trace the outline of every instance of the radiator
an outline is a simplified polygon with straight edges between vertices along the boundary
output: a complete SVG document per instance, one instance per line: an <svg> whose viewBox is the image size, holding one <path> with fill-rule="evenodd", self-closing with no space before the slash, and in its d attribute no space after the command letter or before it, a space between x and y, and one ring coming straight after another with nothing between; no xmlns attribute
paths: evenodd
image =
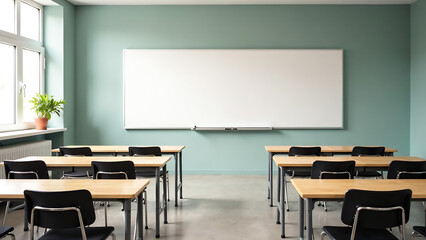
<svg viewBox="0 0 426 240"><path fill-rule="evenodd" d="M52 144L50 140L43 140L41 141L29 142L11 145L4 146L0 146L0 161L2 162L5 160L14 160L25 157L30 156L51 156L51 146ZM0 173L0 178L5 179L3 167L1 168Z"/></svg>

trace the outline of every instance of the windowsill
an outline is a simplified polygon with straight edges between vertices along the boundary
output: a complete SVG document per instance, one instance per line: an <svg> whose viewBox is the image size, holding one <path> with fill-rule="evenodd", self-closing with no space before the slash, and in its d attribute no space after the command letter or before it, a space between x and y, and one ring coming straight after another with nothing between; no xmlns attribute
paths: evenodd
<svg viewBox="0 0 426 240"><path fill-rule="evenodd" d="M0 133L0 141L5 140L20 138L34 136L43 135L52 133L63 132L67 130L66 128L49 128L46 130L38 130L32 129L15 131L5 132Z"/></svg>

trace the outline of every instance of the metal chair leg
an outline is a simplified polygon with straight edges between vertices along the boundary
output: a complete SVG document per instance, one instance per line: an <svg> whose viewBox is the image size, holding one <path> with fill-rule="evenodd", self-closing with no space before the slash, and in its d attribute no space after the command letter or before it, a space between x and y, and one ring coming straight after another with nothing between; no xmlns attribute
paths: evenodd
<svg viewBox="0 0 426 240"><path fill-rule="evenodd" d="M419 234L417 232L413 231L411 235L411 240L414 240Z"/></svg>
<svg viewBox="0 0 426 240"><path fill-rule="evenodd" d="M133 240L136 240L137 238L138 224L138 216L139 218L138 214L136 214L135 223L134 231Z"/></svg>
<svg viewBox="0 0 426 240"><path fill-rule="evenodd" d="M147 215L147 193L145 189L144 192L144 196L143 203L145 206L144 205L145 211L145 229L148 229L147 220L148 220ZM135 240L137 239L138 223L138 217L140 216L136 215L135 225L134 230L134 234L133 239Z"/></svg>
<svg viewBox="0 0 426 240"><path fill-rule="evenodd" d="M289 211L289 207L288 192L287 183L285 174L284 173L284 178L283 182L285 190L285 196L286 200L285 198L286 204L286 211Z"/></svg>
<svg viewBox="0 0 426 240"><path fill-rule="evenodd" d="M325 200L323 203L324 205L324 210L327 211L327 208Z"/></svg>
<svg viewBox="0 0 426 240"><path fill-rule="evenodd" d="M10 205L10 201L7 201L6 208L5 206L5 211L3 220L3 224L1 225L5 226L7 216L9 207Z"/></svg>
<svg viewBox="0 0 426 240"><path fill-rule="evenodd" d="M321 240L323 240L326 234L327 233L323 232L321 234Z"/></svg>
<svg viewBox="0 0 426 240"><path fill-rule="evenodd" d="M9 201L8 200L5 208L5 211L3 219L3 226L5 226L8 213L9 213L18 209L20 209L24 208L24 204L19 205L14 207L10 207L10 203L12 202Z"/></svg>
<svg viewBox="0 0 426 240"><path fill-rule="evenodd" d="M166 177L167 183L168 196L168 200L170 203L170 191L169 178L169 174L167 173Z"/></svg>

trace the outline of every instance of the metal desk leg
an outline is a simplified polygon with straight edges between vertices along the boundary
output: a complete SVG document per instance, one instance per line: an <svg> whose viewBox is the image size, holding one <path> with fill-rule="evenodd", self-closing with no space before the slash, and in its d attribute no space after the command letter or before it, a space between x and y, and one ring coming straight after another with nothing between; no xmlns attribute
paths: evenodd
<svg viewBox="0 0 426 240"><path fill-rule="evenodd" d="M281 205L285 203L282 202L284 201L280 199L280 194L281 190L280 188L281 178L280 180L281 174L281 169L279 166L278 171L277 180L278 186L277 191L278 189L277 198L277 218L276 223L278 224L282 223L280 221L280 214L284 214L283 213L281 210Z"/></svg>
<svg viewBox="0 0 426 240"><path fill-rule="evenodd" d="M124 204L125 218L125 240L130 240L131 238L131 203L131 199L125 199L124 202L123 206Z"/></svg>
<svg viewBox="0 0 426 240"><path fill-rule="evenodd" d="M281 192L281 197L280 195L281 202L280 206L281 210L281 238L285 238L285 205L284 201L285 197L284 180L284 176L285 172L283 167L280 167L279 170L279 177L280 175L279 181L279 185L282 187Z"/></svg>
<svg viewBox="0 0 426 240"><path fill-rule="evenodd" d="M138 195L137 202L137 216L138 222L137 220L138 238L136 239L140 240L143 240L143 204L143 198L142 193L144 192L142 192ZM145 201L147 201L146 198Z"/></svg>
<svg viewBox="0 0 426 240"><path fill-rule="evenodd" d="M167 218L167 186L166 179L167 165L164 165L163 168L163 197L161 209L162 208L164 212L164 223L166 224L168 223Z"/></svg>
<svg viewBox="0 0 426 240"><path fill-rule="evenodd" d="M270 205L272 208L273 204L273 157L274 153L270 152L272 153L269 153L269 158L268 175L268 199L270 199Z"/></svg>
<svg viewBox="0 0 426 240"><path fill-rule="evenodd" d="M303 240L304 238L304 214L305 216L304 209L304 200L303 198L299 196L299 240Z"/></svg>
<svg viewBox="0 0 426 240"><path fill-rule="evenodd" d="M178 158L178 153L177 153L172 154L174 155L175 161L175 207L179 206L178 205L178 192L179 190L178 185L179 187L178 181L178 177L179 173L178 168L179 163Z"/></svg>
<svg viewBox="0 0 426 240"><path fill-rule="evenodd" d="M424 210L425 218L425 227L426 225L426 202L424 201L422 201L423 206Z"/></svg>
<svg viewBox="0 0 426 240"><path fill-rule="evenodd" d="M179 189L180 191L180 197L182 200L183 196L183 180L182 167L183 169L182 162L182 152L183 151L179 152L179 163L180 179Z"/></svg>
<svg viewBox="0 0 426 240"><path fill-rule="evenodd" d="M155 209L156 211L155 215L156 221L156 233L155 237L158 238L160 237L160 214L161 212L160 207L161 209L160 202L160 167L156 168L156 182L155 186L156 196L156 205Z"/></svg>
<svg viewBox="0 0 426 240"><path fill-rule="evenodd" d="M314 204L313 199L305 199L306 205L306 215L307 239L309 240L313 239L313 224L312 214L314 206Z"/></svg>
<svg viewBox="0 0 426 240"><path fill-rule="evenodd" d="M267 170L268 168L267 184L268 193L267 194L267 199L270 199L270 184L271 168L271 164L270 157L271 153L268 153L268 165Z"/></svg>

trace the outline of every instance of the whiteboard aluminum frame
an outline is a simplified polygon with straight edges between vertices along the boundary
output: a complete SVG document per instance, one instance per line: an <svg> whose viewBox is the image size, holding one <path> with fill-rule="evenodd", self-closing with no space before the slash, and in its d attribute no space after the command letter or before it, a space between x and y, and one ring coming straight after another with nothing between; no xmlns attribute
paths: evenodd
<svg viewBox="0 0 426 240"><path fill-rule="evenodd" d="M166 49L135 49L129 48L127 49L123 49L123 56L122 54L123 62L122 68L123 80L123 128L126 130L192 130L196 130L209 131L213 130L220 131L229 131L227 127L197 127L196 129L193 127L170 127L164 126L142 127L126 127L126 107L125 96L126 86L124 66L125 66L125 52L135 50L213 50L211 51L220 50L260 50L264 51L285 50L289 50L302 51L306 50L313 51L329 51L333 50L337 51L341 51L341 70L342 68L341 75L342 82L341 87L341 95L340 97L342 101L341 107L341 111L342 117L341 126L333 127L271 127L239 127L237 126L232 128L237 128L237 131L244 130L254 131L277 130L295 129L306 130L310 130L314 129L323 130L329 129L330 130L340 130L344 129L345 125L345 116L344 107L345 103L344 94L344 53L344 48L328 49Z"/></svg>

